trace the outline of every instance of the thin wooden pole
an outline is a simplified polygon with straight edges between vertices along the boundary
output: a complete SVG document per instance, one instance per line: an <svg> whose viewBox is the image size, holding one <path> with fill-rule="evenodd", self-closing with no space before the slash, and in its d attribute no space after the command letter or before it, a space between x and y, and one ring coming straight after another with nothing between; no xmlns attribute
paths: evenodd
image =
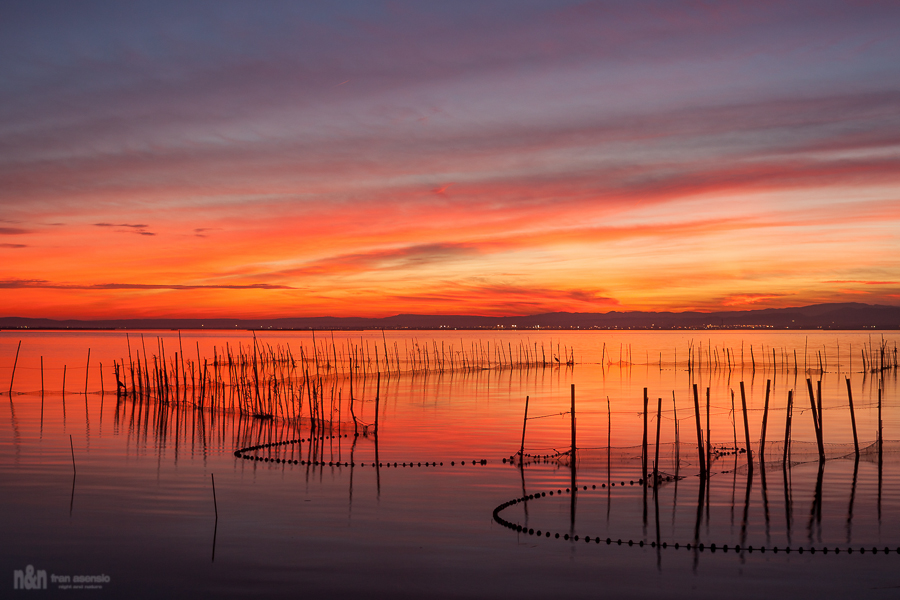
<svg viewBox="0 0 900 600"><path fill-rule="evenodd" d="M695 413L695 417L696 431L698 447L701 479L706 477L706 467L703 444L698 392L697 383L693 384L693 393Z"/></svg>
<svg viewBox="0 0 900 600"><path fill-rule="evenodd" d="M662 407L662 399L660 396L658 399L657 424L654 466L654 487L656 486L659 480L659 462L660 440L661 427Z"/></svg>
<svg viewBox="0 0 900 600"><path fill-rule="evenodd" d="M217 522L218 515L217 508L216 490L215 492L215 490L214 475L215 474L211 473L212 491L213 491L214 503L215 517Z"/></svg>
<svg viewBox="0 0 900 600"><path fill-rule="evenodd" d="M783 463L787 463L788 460L790 443L793 400L792 393L793 395L793 390L789 390L788 395L786 413L785 429L784 444Z"/></svg>
<svg viewBox="0 0 900 600"><path fill-rule="evenodd" d="M878 392L878 402L877 406L878 414L878 433L877 437L879 457L881 457L882 451L883 433L882 410L882 390L879 382Z"/></svg>
<svg viewBox="0 0 900 600"><path fill-rule="evenodd" d="M89 368L90 356L90 348L88 348L87 359L86 369L85 386L84 394L87 395L88 385Z"/></svg>
<svg viewBox="0 0 900 600"><path fill-rule="evenodd" d="M822 382L820 378L817 381L816 395L817 399L818 419L820 433L823 438L823 444L824 442L823 413L822 400Z"/></svg>
<svg viewBox="0 0 900 600"><path fill-rule="evenodd" d="M380 382L381 376L380 371L377 374L377 385L376 389L375 410L374 433L377 438L378 430L379 404L380 400Z"/></svg>
<svg viewBox="0 0 900 600"><path fill-rule="evenodd" d="M809 396L814 424L820 462L825 460L824 447L821 432L819 425L819 420L812 384L811 379L807 378L807 383Z"/></svg>
<svg viewBox="0 0 900 600"><path fill-rule="evenodd" d="M73 476L78 473L77 472L75 463L74 450L72 435L70 433L70 447L72 459L73 467Z"/></svg>
<svg viewBox="0 0 900 600"><path fill-rule="evenodd" d="M575 385L571 383L571 409L570 407L571 415L571 447L573 466L574 464L576 451L577 447L576 442L576 416L575 393Z"/></svg>
<svg viewBox="0 0 900 600"><path fill-rule="evenodd" d="M706 464L711 465L711 435L710 412L710 389L708 386L706 389Z"/></svg>
<svg viewBox="0 0 900 600"><path fill-rule="evenodd" d="M765 459L764 455L767 426L767 421L769 404L771 380L767 378L766 392L763 419L762 418L761 435L759 455L760 464L764 463Z"/></svg>
<svg viewBox="0 0 900 600"><path fill-rule="evenodd" d="M850 412L852 429L854 442L855 454L858 461L859 456L859 447L855 414L852 395L851 384L849 378L845 378L846 382Z"/></svg>
<svg viewBox="0 0 900 600"><path fill-rule="evenodd" d="M648 390L645 386L643 389L643 429L642 452L642 472L643 480L646 481L647 477L648 447Z"/></svg>
<svg viewBox="0 0 900 600"><path fill-rule="evenodd" d="M523 420L523 427L521 443L520 450L520 462L524 462L524 444L525 440L527 419L529 400L529 396L526 396L525 410Z"/></svg>
<svg viewBox="0 0 900 600"><path fill-rule="evenodd" d="M9 389L9 394L11 397L11 391L12 393L15 372L16 370L18 357L21 346L21 339L18 343L16 354L14 362Z"/></svg>
<svg viewBox="0 0 900 600"><path fill-rule="evenodd" d="M748 467L751 472L753 468L752 451L749 430L749 426L744 383L742 380L740 383L742 406L745 435L746 448L748 463Z"/></svg>

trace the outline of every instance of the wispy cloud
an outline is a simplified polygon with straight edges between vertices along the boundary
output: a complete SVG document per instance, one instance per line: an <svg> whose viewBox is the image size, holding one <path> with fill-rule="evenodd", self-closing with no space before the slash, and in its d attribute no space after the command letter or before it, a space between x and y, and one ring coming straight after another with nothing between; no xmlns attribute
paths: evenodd
<svg viewBox="0 0 900 600"><path fill-rule="evenodd" d="M146 284L124 283L76 284L50 282L46 280L30 279L15 279L11 280L0 280L0 288L7 289L18 289L35 288L73 290L195 290L212 289L235 290L273 290L296 289L291 286L261 283L249 284L202 284L198 285L182 284Z"/></svg>
<svg viewBox="0 0 900 600"><path fill-rule="evenodd" d="M443 262L476 257L480 253L476 245L449 243L435 243L338 255L316 260L297 268L280 271L278 274L283 276L328 275L379 270L400 270L421 268Z"/></svg>
<svg viewBox="0 0 900 600"><path fill-rule="evenodd" d="M133 224L123 223L119 224L107 223L94 223L93 225L97 227L110 228L125 228L124 230L120 229L119 231L135 233L144 236L155 236L155 233L147 231L148 224Z"/></svg>

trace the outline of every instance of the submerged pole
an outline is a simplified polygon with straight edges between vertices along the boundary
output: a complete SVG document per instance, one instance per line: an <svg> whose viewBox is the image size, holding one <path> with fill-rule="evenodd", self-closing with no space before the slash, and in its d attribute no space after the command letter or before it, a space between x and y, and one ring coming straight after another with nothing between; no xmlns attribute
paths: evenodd
<svg viewBox="0 0 900 600"><path fill-rule="evenodd" d="M748 468L751 472L753 468L752 451L749 430L747 407L746 402L744 381L740 381L740 385L744 427L747 457L748 463Z"/></svg>
<svg viewBox="0 0 900 600"><path fill-rule="evenodd" d="M698 447L701 479L706 477L706 466L704 454L702 430L700 416L699 400L697 384L693 384L693 393L695 413L695 418L697 441Z"/></svg>
<svg viewBox="0 0 900 600"><path fill-rule="evenodd" d="M793 390L789 390L788 394L786 411L785 432L784 441L783 464L786 464L788 460L789 454L791 431L792 410L793 404Z"/></svg>
<svg viewBox="0 0 900 600"><path fill-rule="evenodd" d="M85 386L84 394L87 395L88 385L89 370L90 358L90 348L88 348L86 367Z"/></svg>
<svg viewBox="0 0 900 600"><path fill-rule="evenodd" d="M766 393L764 407L764 412L762 421L760 446L759 455L760 453L759 459L762 464L765 460L764 455L766 435L770 393L771 380L767 378Z"/></svg>
<svg viewBox="0 0 900 600"><path fill-rule="evenodd" d="M575 394L575 385L571 383L571 444L572 460L574 465L576 449L576 417Z"/></svg>
<svg viewBox="0 0 900 600"><path fill-rule="evenodd" d="M529 396L526 396L525 410L523 420L523 427L521 443L520 450L520 462L524 462L524 444L525 440L527 419L529 400Z"/></svg>
<svg viewBox="0 0 900 600"><path fill-rule="evenodd" d="M807 377L807 381L809 396L814 424L820 462L825 460L824 448L818 413L812 385L811 379Z"/></svg>
<svg viewBox="0 0 900 600"><path fill-rule="evenodd" d="M16 354L14 362L9 389L9 393L10 397L13 387L14 377L16 369L19 352L21 345L21 339L18 343Z"/></svg>
<svg viewBox="0 0 900 600"><path fill-rule="evenodd" d="M645 386L643 390L643 428L642 451L642 477L646 482L647 474L648 446L648 390Z"/></svg>
<svg viewBox="0 0 900 600"><path fill-rule="evenodd" d="M214 479L214 475L215 474L211 473L211 478L213 495L214 499L214 507L216 522L218 517L216 495Z"/></svg>
<svg viewBox="0 0 900 600"><path fill-rule="evenodd" d="M850 412L854 444L855 455L858 462L859 457L859 446L856 423L850 380L849 378L845 378L846 382Z"/></svg>
<svg viewBox="0 0 900 600"><path fill-rule="evenodd" d="M661 426L662 404L662 400L661 396L658 400L657 423L655 450L654 468L653 472L654 478L654 490L659 480L659 462L660 440Z"/></svg>
<svg viewBox="0 0 900 600"><path fill-rule="evenodd" d="M75 462L74 452L73 439L71 433L70 435L70 447L72 459L73 467L73 476L78 473L77 472Z"/></svg>

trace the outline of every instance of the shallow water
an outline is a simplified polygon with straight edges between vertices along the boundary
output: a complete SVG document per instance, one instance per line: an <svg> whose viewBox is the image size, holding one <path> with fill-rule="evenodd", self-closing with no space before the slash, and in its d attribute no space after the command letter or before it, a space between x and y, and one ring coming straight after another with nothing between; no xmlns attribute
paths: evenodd
<svg viewBox="0 0 900 600"><path fill-rule="evenodd" d="M111 366L140 344L140 334L116 332L0 332L0 385L9 385L18 341L22 340L12 394L0 401L0 518L5 541L0 559L7 573L31 565L51 575L108 575L101 589L76 592L49 581L48 593L116 597L221 595L506 597L510 595L744 597L793 595L895 597L900 584L900 479L897 371L886 371L883 380L862 372L862 345L877 347L883 334L798 332L580 332L489 332L403 332L334 334L334 355L351 344L464 347L482 342L507 346L574 348L576 365L384 375L379 387L379 432L355 438L348 405L349 381L328 372L339 399L327 439L310 442L309 420L255 419L233 413L117 398ZM664 398L660 424L660 470L682 478L648 490L640 485L644 387L649 397L650 463L654 459L657 398ZM166 353L180 348L211 357L214 348L253 344L250 332L184 332L164 332ZM534 459L521 468L508 463L521 444L525 395L530 402L525 453L545 455L570 448L570 407L571 385L575 386L579 461ZM758 450L767 380L771 382L765 470L757 461L751 473L744 454L732 454L735 438L745 448L739 382L744 381L752 450ZM710 466L711 476L701 485L692 391L697 383L703 430L706 426L706 387L710 389L710 439L723 452ZM823 429L828 459L819 471L806 378L822 382ZM357 417L373 424L377 378L371 375L354 381ZM795 391L792 461L784 468L782 457L787 390ZM262 344L311 347L310 333L256 333ZM863 456L854 462L846 382L850 378ZM541 491L547 495L506 507L499 516L535 534L508 529L491 517L497 506ZM686 368L690 340L696 351L719 350L719 362ZM305 441L243 452L245 456L291 460L277 463L235 457L236 449L299 438ZM883 453L876 452L878 388L882 388ZM144 346L154 355L159 332L144 332ZM758 355L776 349L775 365ZM815 351L829 357L822 374ZM886 331L884 339L892 349L897 336Z"/></svg>

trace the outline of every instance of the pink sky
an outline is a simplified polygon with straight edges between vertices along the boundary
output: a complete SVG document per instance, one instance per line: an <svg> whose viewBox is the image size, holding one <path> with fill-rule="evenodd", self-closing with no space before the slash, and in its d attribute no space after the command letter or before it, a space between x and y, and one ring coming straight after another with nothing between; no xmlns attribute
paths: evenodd
<svg viewBox="0 0 900 600"><path fill-rule="evenodd" d="M273 3L264 13L241 4L155 4L119 11L71 6L0 8L0 69L5 99L0 112L0 316L79 318L177 316L382 316L400 313L524 314L550 311L667 310L778 307L837 301L899 304L900 295L900 10L895 3L814 2L733 4L660 2L331 4L322 10Z"/></svg>

